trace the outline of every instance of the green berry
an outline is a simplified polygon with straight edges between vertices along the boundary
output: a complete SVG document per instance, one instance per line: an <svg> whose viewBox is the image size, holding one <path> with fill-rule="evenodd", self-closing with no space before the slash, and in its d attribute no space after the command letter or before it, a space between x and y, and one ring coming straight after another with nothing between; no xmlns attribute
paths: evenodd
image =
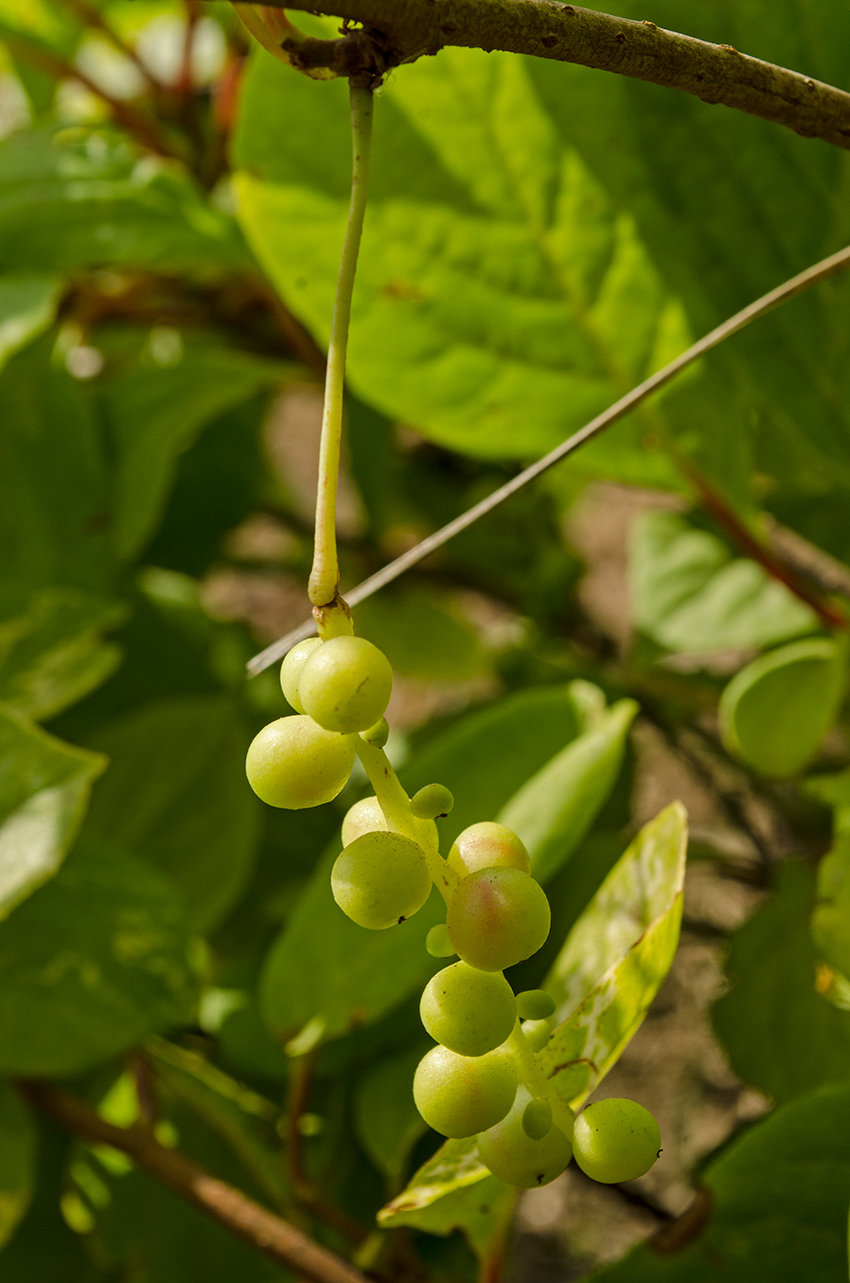
<svg viewBox="0 0 850 1283"><path fill-rule="evenodd" d="M449 902L446 923L451 940L459 956L472 966L485 971L501 971L529 957L540 948L548 936L551 920L549 904L541 887L527 874L509 866L482 869L462 879Z"/></svg>
<svg viewBox="0 0 850 1283"><path fill-rule="evenodd" d="M438 924L430 929L426 938L426 948L428 953L435 958L442 958L454 955L455 951L444 924Z"/></svg>
<svg viewBox="0 0 850 1283"><path fill-rule="evenodd" d="M522 1126L526 1135L533 1140L540 1140L547 1136L553 1124L552 1107L548 1100L539 1098L529 1100L522 1115Z"/></svg>
<svg viewBox="0 0 850 1283"><path fill-rule="evenodd" d="M424 787L417 792L411 800L411 810L417 818L428 819L432 820L446 815L452 810L454 803L453 795L445 786L438 784L432 784Z"/></svg>
<svg viewBox="0 0 850 1283"><path fill-rule="evenodd" d="M550 1022L544 1018L539 1020L527 1020L522 1023L522 1031L530 1045L532 1050L536 1052L542 1049L548 1042L552 1031Z"/></svg>
<svg viewBox="0 0 850 1283"><path fill-rule="evenodd" d="M438 1042L463 1056L478 1057L500 1046L509 1036L516 1021L516 1005L513 992L502 974L477 970L461 961L439 971L431 980L423 992L420 1007L422 1023L429 1034Z"/></svg>
<svg viewBox="0 0 850 1283"><path fill-rule="evenodd" d="M481 1159L493 1174L505 1182L524 1188L535 1188L551 1182L565 1170L570 1160L572 1150L569 1138L559 1126L552 1125L544 1136L538 1139L530 1137L523 1128L523 1120L532 1098L525 1087L519 1086L512 1110L505 1118L478 1137L478 1148Z"/></svg>
<svg viewBox="0 0 850 1283"><path fill-rule="evenodd" d="M517 995L517 1010L521 1018L532 1020L545 1020L554 1014L556 1007L555 1001L545 990L537 990L525 991Z"/></svg>
<svg viewBox="0 0 850 1283"><path fill-rule="evenodd" d="M276 807L294 809L317 806L335 798L345 785L353 768L355 753L353 738L325 731L306 715L294 715L279 719L263 728L250 744L246 760L246 773L252 789L264 802Z"/></svg>
<svg viewBox="0 0 850 1283"><path fill-rule="evenodd" d="M332 869L331 883L334 899L345 914L363 928L386 929L412 916L427 900L432 884L427 862L421 848L409 838L391 832L369 832L357 838L347 846L337 859Z"/></svg>
<svg viewBox="0 0 850 1283"><path fill-rule="evenodd" d="M298 684L298 693L306 713L327 730L343 734L368 730L383 716L390 698L393 682L391 665L381 651L365 638L343 636L329 639L309 655L300 673Z"/></svg>
<svg viewBox="0 0 850 1283"><path fill-rule="evenodd" d="M447 856L447 862L462 878L483 868L500 867L515 868L526 874L530 873L531 865L527 850L516 834L505 826L493 821L484 821L469 826L458 835Z"/></svg>
<svg viewBox="0 0 850 1283"><path fill-rule="evenodd" d="M362 739L368 744L373 747L381 749L385 747L389 738L389 726L386 719L383 717L371 727L362 733Z"/></svg>
<svg viewBox="0 0 850 1283"><path fill-rule="evenodd" d="M517 1090L517 1074L513 1059L507 1051L501 1048L471 1059L439 1045L427 1053L416 1070L413 1089L415 1103L424 1120L435 1130L448 1137L459 1138L471 1136L492 1126L505 1116L511 1108Z"/></svg>
<svg viewBox="0 0 850 1283"><path fill-rule="evenodd" d="M648 1172L658 1157L661 1145L660 1131L656 1120L643 1106L629 1099L611 1098L592 1103L575 1121L574 1150L577 1163L585 1174L600 1183L618 1183L638 1178Z"/></svg>
<svg viewBox="0 0 850 1283"><path fill-rule="evenodd" d="M353 805L346 814L342 824L342 836L343 846L347 846L366 832L388 831L386 819L377 798L373 796L362 799ZM416 822L420 837L420 842L423 847L437 848L438 838L436 826L433 821L420 820Z"/></svg>
<svg viewBox="0 0 850 1283"><path fill-rule="evenodd" d="M301 714L306 713L298 693L298 685L303 668L307 660L314 651L323 644L321 639L317 637L311 637L298 643L287 653L282 662L280 673L280 682L284 696L291 707Z"/></svg>

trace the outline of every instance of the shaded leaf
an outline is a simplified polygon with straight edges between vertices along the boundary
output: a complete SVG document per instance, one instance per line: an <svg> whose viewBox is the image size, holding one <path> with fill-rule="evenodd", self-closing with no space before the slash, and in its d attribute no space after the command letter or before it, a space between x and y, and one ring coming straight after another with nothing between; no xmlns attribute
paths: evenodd
<svg viewBox="0 0 850 1283"><path fill-rule="evenodd" d="M54 874L59 867L79 828L93 781L105 769L106 761L100 755L66 744L36 727L15 713L0 706L0 917L5 916L22 900Z"/></svg>
<svg viewBox="0 0 850 1283"><path fill-rule="evenodd" d="M259 807L244 778L244 755L251 736L234 708L225 698L213 696L154 701L99 730L92 743L110 756L110 767L95 791L86 824L85 835L96 840L114 842L165 872L183 894L188 921L195 929L206 931L219 921L242 891L250 874L259 838Z"/></svg>
<svg viewBox="0 0 850 1283"><path fill-rule="evenodd" d="M831 1283L844 1278L847 1270L847 1206L850 1199L850 1159L845 1142L846 1129L850 1126L850 1085L822 1087L788 1103L725 1148L706 1170L703 1177L716 1202L703 1235L675 1256L661 1257L640 1245L625 1260L593 1276L608 1283L707 1283L721 1276L730 1283Z"/></svg>
<svg viewBox="0 0 850 1283"><path fill-rule="evenodd" d="M60 282L54 277L7 276L0 279L0 369L9 357L45 330L52 323L59 297Z"/></svg>
<svg viewBox="0 0 850 1283"><path fill-rule="evenodd" d="M0 925L0 1071L10 1074L47 1076L77 1073L128 1047L147 1035L189 1018L196 989L188 959L188 938L179 901L169 884L152 868L115 849L79 845L53 880L42 887Z"/></svg>
<svg viewBox="0 0 850 1283"><path fill-rule="evenodd" d="M716 650L761 648L818 629L817 616L782 584L768 576L755 562L741 558L734 560L725 545L711 534L691 528L682 516L668 512L648 512L639 517L632 528L630 552L630 586L636 626L666 649L679 652L704 653Z"/></svg>
<svg viewBox="0 0 850 1283"><path fill-rule="evenodd" d="M810 919L815 903L815 878L813 870L803 864L787 864L779 870L775 894L731 937L726 972L732 988L714 1005L713 1022L736 1074L747 1084L758 1088L780 1103L824 1083L850 1079L850 1014L836 1009L816 992L816 958L810 934Z"/></svg>
<svg viewBox="0 0 850 1283"><path fill-rule="evenodd" d="M842 644L822 638L791 643L757 658L736 674L723 692L719 707L720 728L725 747L764 774L779 777L795 774L815 752L837 714L846 684L846 658Z"/></svg>
<svg viewBox="0 0 850 1283"><path fill-rule="evenodd" d="M11 588L0 594L0 697L10 709L37 720L49 717L88 694L111 674L120 661L121 651L115 644L104 641L102 633L123 621L125 611L119 602L70 588L49 588L33 594Z"/></svg>
<svg viewBox="0 0 850 1283"><path fill-rule="evenodd" d="M400 591L377 594L354 608L354 618L357 632L377 645L387 656L395 672L415 679L463 682L487 672L488 663L476 634L459 612L453 609L448 596L405 586Z"/></svg>
<svg viewBox="0 0 850 1283"><path fill-rule="evenodd" d="M820 861L817 877L817 901L812 912L811 923L813 939L819 954L839 972L846 976L850 971L850 770L828 776L811 777L805 781L805 791L811 796L833 807L834 817L834 834L832 847Z"/></svg>
<svg viewBox="0 0 850 1283"><path fill-rule="evenodd" d="M461 1185L436 1201L421 1205L408 1206L404 1194L378 1212L378 1224L388 1228L404 1225L433 1234L446 1235L457 1229L464 1233L482 1263L501 1255L520 1192L489 1174L472 1185Z"/></svg>
<svg viewBox="0 0 850 1283"><path fill-rule="evenodd" d="M380 1061L361 1076L357 1086L355 1100L355 1123L358 1137L372 1161L389 1177L396 1180L400 1177L412 1147L427 1129L414 1103L412 1089L414 1073L424 1049L420 1047Z"/></svg>
<svg viewBox="0 0 850 1283"><path fill-rule="evenodd" d="M639 707L633 700L621 700L603 713L592 727L567 746L521 788L499 814L498 820L517 833L530 853L534 877L544 885L571 855L583 840L614 785L622 764L628 731Z"/></svg>
<svg viewBox="0 0 850 1283"><path fill-rule="evenodd" d="M29 1206L36 1178L36 1137L35 1128L29 1112L9 1082L0 1081L0 1248L9 1239Z"/></svg>

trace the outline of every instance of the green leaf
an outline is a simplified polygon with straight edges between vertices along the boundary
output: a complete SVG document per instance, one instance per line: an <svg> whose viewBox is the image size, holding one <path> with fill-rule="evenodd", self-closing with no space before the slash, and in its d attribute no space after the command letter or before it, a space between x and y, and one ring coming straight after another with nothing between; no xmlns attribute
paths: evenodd
<svg viewBox="0 0 850 1283"><path fill-rule="evenodd" d="M619 860L573 928L544 984L558 1004L555 1018L561 1021L537 1059L543 1072L570 1107L577 1110L616 1061L642 1021L671 964L677 946L681 916L687 833L686 815L681 803L673 803L643 828ZM411 1180L401 1195L390 1203L379 1218L429 1207L490 1176L478 1157L475 1138L447 1141Z"/></svg>
<svg viewBox="0 0 850 1283"><path fill-rule="evenodd" d="M54 878L18 907L0 927L0 1072L18 1075L52 1076L78 1073L129 1047L143 1037L189 1017L196 988L188 961L188 938L179 901L169 884L154 869L115 849L78 845Z"/></svg>
<svg viewBox="0 0 850 1283"><path fill-rule="evenodd" d="M824 1083L850 1080L850 1014L836 1009L815 992L816 959L808 925L815 902L815 878L813 870L803 864L787 864L778 871L776 892L731 938L726 970L732 988L714 1005L713 1023L729 1056L733 1070L747 1084L758 1088L780 1103Z"/></svg>
<svg viewBox="0 0 850 1283"><path fill-rule="evenodd" d="M340 849L335 842L320 861L294 912L267 956L260 988L261 1009L268 1026L276 1036L290 1038L308 1027L312 1036L332 1038L380 1017L425 982L438 964L424 950L425 935L432 925L444 919L444 907L436 892L414 917L388 931L365 931L345 917L334 902L330 888L330 869ZM447 820L440 821L442 846L445 850L460 830L474 821L494 817L514 791L577 731L580 717L568 686L526 691L465 717L427 746L401 775L410 794L429 782L451 780L456 803ZM299 985L292 985L292 974L299 974ZM482 758L488 760L488 770L481 771Z"/></svg>
<svg viewBox="0 0 850 1283"><path fill-rule="evenodd" d="M560 1021L546 1047L539 1053L538 1062L558 1093L576 1110L598 1085L641 1024L673 960L679 937L687 840L687 816L683 806L676 801L643 826L576 923L544 984L557 1003L556 1019Z"/></svg>
<svg viewBox="0 0 850 1283"><path fill-rule="evenodd" d="M7 276L0 279L0 370L4 366L9 357L43 332L52 322L59 299L60 281L52 277Z"/></svg>
<svg viewBox="0 0 850 1283"><path fill-rule="evenodd" d="M421 1205L407 1196L407 1191L378 1212L378 1223L386 1229L404 1225L433 1234L446 1235L457 1229L462 1230L482 1263L502 1255L520 1191L487 1174L484 1180L476 1181L475 1185L461 1185L436 1201Z"/></svg>
<svg viewBox="0 0 850 1283"><path fill-rule="evenodd" d="M49 717L82 698L104 681L120 663L121 651L117 646L103 640L102 633L122 622L126 612L120 603L75 589L56 587L33 594L9 588L0 593L0 697L10 709L37 720Z"/></svg>
<svg viewBox="0 0 850 1283"><path fill-rule="evenodd" d="M478 638L466 620L453 608L447 595L404 585L400 590L377 594L356 607L353 613L357 631L385 652L395 672L414 679L464 682L488 671L488 663Z"/></svg>
<svg viewBox="0 0 850 1283"><path fill-rule="evenodd" d="M498 819L519 835L531 856L533 874L540 883L546 883L574 852L584 838L615 783L622 764L627 735L639 707L633 700L623 699L602 714L597 724L569 744L523 786L500 812Z"/></svg>
<svg viewBox="0 0 850 1283"><path fill-rule="evenodd" d="M0 377L0 543L3 549L5 578L32 589L60 584L99 591L111 577L112 561L107 474L99 426L80 383L51 361L49 346L45 338L20 351L8 364Z"/></svg>
<svg viewBox="0 0 850 1283"><path fill-rule="evenodd" d="M251 262L234 222L213 203L205 201L181 168L149 158L140 159L134 147L110 127L81 125L58 130L48 129L17 132L0 144L0 271L43 273L106 266L147 266L159 272L198 268L211 275L249 266Z"/></svg>
<svg viewBox="0 0 850 1283"><path fill-rule="evenodd" d="M167 365L159 365L143 352L140 362L106 383L101 399L110 424L117 457L115 539L118 556L126 560L139 553L154 531L163 510L176 472L179 457L192 446L206 423L254 395L260 389L276 385L292 376L293 367L206 342L183 345L176 334L177 346Z"/></svg>
<svg viewBox="0 0 850 1283"><path fill-rule="evenodd" d="M810 796L833 807L834 844L818 865L817 886L817 902L812 913L811 924L813 939L820 956L845 977L850 971L850 769L833 775L810 777L805 782L805 792Z"/></svg>
<svg viewBox="0 0 850 1283"><path fill-rule="evenodd" d="M755 562L740 558L733 561L727 547L712 534L691 528L682 516L668 512L644 513L632 527L630 551L630 586L637 627L669 651L703 653L715 650L760 648L818 629L817 616L782 584L770 578Z"/></svg>
<svg viewBox="0 0 850 1283"><path fill-rule="evenodd" d="M765 775L783 777L797 772L815 752L837 714L846 684L846 658L843 645L827 639L812 639L789 644L759 657L737 673L722 693L719 708L721 734L726 748Z"/></svg>
<svg viewBox="0 0 850 1283"><path fill-rule="evenodd" d="M4 916L40 885L56 873L78 830L88 799L92 783L106 765L105 759L99 755L66 744L36 727L15 713L0 706L0 917Z"/></svg>
<svg viewBox="0 0 850 1283"><path fill-rule="evenodd" d="M222 697L189 697L152 702L104 727L91 742L111 758L110 768L94 792L84 834L97 841L113 842L163 870L182 892L189 923L198 931L207 931L221 919L242 891L250 874L259 838L259 807L244 778L244 755L251 737L231 703Z"/></svg>
<svg viewBox="0 0 850 1283"><path fill-rule="evenodd" d="M9 1239L29 1206L36 1178L36 1139L35 1130L30 1114L9 1082L1 1081L0 1086L0 1248Z"/></svg>
<svg viewBox="0 0 850 1283"><path fill-rule="evenodd" d="M681 307L654 270L631 216L616 213L573 146L562 145L530 81L524 60L506 54L447 48L438 59L421 59L387 84L376 115L371 190L352 318L348 368L353 391L391 417L416 424L431 440L478 456L518 458L545 451L682 348L689 338ZM324 342L327 338L348 200L348 109L344 85L310 85L264 54L255 55L246 80L237 143L239 217L248 238L285 300ZM663 455L635 449L637 428L626 423L581 456L620 474L677 485L675 472ZM271 147L265 121L284 117L295 125Z"/></svg>
<svg viewBox="0 0 850 1283"><path fill-rule="evenodd" d="M427 1129L414 1103L412 1089L414 1073L423 1053L422 1046L380 1061L365 1072L358 1081L355 1098L355 1124L359 1140L376 1166L392 1180L400 1179L411 1149Z"/></svg>
<svg viewBox="0 0 850 1283"><path fill-rule="evenodd" d="M834 1283L847 1274L847 1208L850 1197L850 1161L845 1140L850 1121L850 1085L822 1087L787 1104L726 1147L706 1169L704 1179L715 1200L705 1231L676 1256L662 1257L641 1245L622 1261L594 1276L605 1283L711 1283L720 1276L729 1283Z"/></svg>

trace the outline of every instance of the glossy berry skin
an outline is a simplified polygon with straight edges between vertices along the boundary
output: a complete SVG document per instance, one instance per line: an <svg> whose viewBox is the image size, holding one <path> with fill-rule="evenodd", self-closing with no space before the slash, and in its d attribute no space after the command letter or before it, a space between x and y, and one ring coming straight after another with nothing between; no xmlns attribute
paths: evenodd
<svg viewBox="0 0 850 1283"><path fill-rule="evenodd" d="M426 1031L438 1042L463 1056L478 1057L500 1046L510 1035L516 1020L516 1002L510 986L501 973L485 972L473 968L461 961L439 971L424 989L420 1004L420 1015Z"/></svg>
<svg viewBox="0 0 850 1283"><path fill-rule="evenodd" d="M552 1030L550 1022L544 1018L539 1020L527 1020L522 1023L522 1031L534 1052L541 1050L549 1041Z"/></svg>
<svg viewBox="0 0 850 1283"><path fill-rule="evenodd" d="M529 1100L522 1114L522 1126L526 1135L533 1140L540 1140L547 1136L553 1124L553 1117L551 1105L548 1100L538 1098Z"/></svg>
<svg viewBox="0 0 850 1283"><path fill-rule="evenodd" d="M345 847L365 833L379 831L388 831L387 823L382 809L376 796L362 799L354 804L346 814L342 824L342 840ZM434 821L420 820L417 824L422 845L436 849L438 844L438 833Z"/></svg>
<svg viewBox="0 0 850 1283"><path fill-rule="evenodd" d="M517 994L517 1010L521 1018L532 1020L545 1020L552 1016L556 1009L555 1001L545 990L528 990Z"/></svg>
<svg viewBox="0 0 850 1283"><path fill-rule="evenodd" d="M497 867L515 868L526 874L530 873L531 865L527 850L516 834L505 826L493 821L484 821L472 825L460 833L449 851L446 862L462 877L484 868Z"/></svg>
<svg viewBox="0 0 850 1283"><path fill-rule="evenodd" d="M450 791L444 786L440 784L433 784L422 787L411 799L411 811L418 818L432 820L449 814L454 805L454 798Z"/></svg>
<svg viewBox="0 0 850 1283"><path fill-rule="evenodd" d="M343 635L324 642L309 655L301 670L298 682L298 695L306 713L327 730L339 733L349 733L369 730L382 718L390 698L393 682L391 665L381 651L366 639Z"/></svg>
<svg viewBox="0 0 850 1283"><path fill-rule="evenodd" d="M414 1080L413 1092L416 1105L424 1120L435 1130L448 1137L461 1138L471 1136L492 1126L505 1116L511 1108L517 1090L517 1075L513 1057L501 1048L479 1057L469 1059L439 1045L427 1053L417 1068Z"/></svg>
<svg viewBox="0 0 850 1283"><path fill-rule="evenodd" d="M549 1183L562 1173L569 1163L572 1151L569 1137L557 1125L552 1125L543 1137L536 1139L528 1136L523 1126L523 1118L532 1098L525 1087L519 1086L511 1112L501 1121L478 1137L478 1148L481 1159L492 1173L507 1183L523 1188L535 1188Z"/></svg>
<svg viewBox="0 0 850 1283"><path fill-rule="evenodd" d="M660 1130L654 1117L642 1105L628 1099L610 1098L592 1104L576 1119L574 1135L574 1153L577 1162L586 1175L601 1183L618 1183L644 1176L656 1161L661 1145Z"/></svg>
<svg viewBox="0 0 850 1283"><path fill-rule="evenodd" d="M455 952L444 924L439 924L432 927L429 931L426 938L426 950L433 958L443 958L453 956Z"/></svg>
<svg viewBox="0 0 850 1283"><path fill-rule="evenodd" d="M432 884L427 862L421 848L410 839L398 834L387 832L370 832L359 837L343 850L332 868L331 883L333 896L342 911L360 926L371 929L386 929L412 916L427 900Z"/></svg>
<svg viewBox="0 0 850 1283"><path fill-rule="evenodd" d="M529 957L540 948L548 936L551 920L549 905L541 886L528 875L514 868L499 867L482 869L462 879L452 896L448 907L446 923L450 938L460 958L483 971L501 971Z"/></svg>
<svg viewBox="0 0 850 1283"><path fill-rule="evenodd" d="M265 802L278 808L295 809L317 806L335 798L346 784L354 763L355 752L353 738L331 733L321 728L307 715L295 715L281 718L263 728L250 744L246 759L246 773L252 789Z"/></svg>
<svg viewBox="0 0 850 1283"><path fill-rule="evenodd" d="M306 713L298 693L298 686L301 672L307 660L314 651L323 644L321 638L313 637L302 641L295 645L286 655L281 663L280 678L281 686L285 699L295 711L301 714Z"/></svg>

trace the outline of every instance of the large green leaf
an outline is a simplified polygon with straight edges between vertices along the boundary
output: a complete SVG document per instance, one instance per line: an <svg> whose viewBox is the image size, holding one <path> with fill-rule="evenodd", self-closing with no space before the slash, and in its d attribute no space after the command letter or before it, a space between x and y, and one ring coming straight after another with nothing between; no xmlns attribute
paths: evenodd
<svg viewBox="0 0 850 1283"><path fill-rule="evenodd" d="M433 1234L446 1235L457 1229L462 1230L484 1266L492 1256L496 1265L502 1252L519 1194L518 1190L489 1175L476 1180L472 1183L459 1185L435 1201L422 1204L413 1201L408 1205L403 1194L378 1213L378 1223L387 1228L407 1226Z"/></svg>
<svg viewBox="0 0 850 1283"><path fill-rule="evenodd" d="M33 594L10 588L0 593L0 697L9 708L37 720L49 717L86 695L108 677L120 661L121 651L115 644L104 640L102 633L121 622L125 613L120 603L72 588L49 588Z"/></svg>
<svg viewBox="0 0 850 1283"><path fill-rule="evenodd" d="M519 835L529 852L534 877L544 885L579 846L614 785L622 764L628 731L639 707L633 700L621 700L600 716L597 723L567 746L521 788L499 814L499 820Z"/></svg>
<svg viewBox="0 0 850 1283"><path fill-rule="evenodd" d="M555 1019L560 1020L547 1046L538 1054L538 1064L557 1092L576 1110L613 1065L641 1023L672 962L678 939L681 918L687 832L686 814L680 803L674 803L645 825L603 883L574 926L544 985L558 1003ZM384 1223L391 1224L398 1213L407 1216L447 1198L453 1207L456 1193L489 1177L472 1140L449 1140L413 1177L405 1190L380 1213Z"/></svg>
<svg viewBox="0 0 850 1283"><path fill-rule="evenodd" d="M640 517L632 528L630 554L630 589L637 628L671 651L705 653L714 650L760 648L818 629L816 614L779 582L772 579L754 562L741 558L733 560L726 546L716 536L692 528L682 516L668 512L649 512Z"/></svg>
<svg viewBox="0 0 850 1283"><path fill-rule="evenodd" d="M147 266L158 271L200 268L207 274L244 268L251 262L234 222L217 206L204 200L180 168L140 157L133 147L109 127L78 126L57 131L46 129L16 133L0 144L0 271L39 272L74 270L86 266Z"/></svg>
<svg viewBox="0 0 850 1283"><path fill-rule="evenodd" d="M676 1256L658 1256L642 1245L621 1262L593 1276L608 1283L710 1283L719 1278L732 1283L838 1283L847 1276L847 1207L850 1200L850 1160L845 1139L850 1125L850 1085L822 1087L787 1104L732 1143L707 1168L703 1177L715 1200L705 1231Z"/></svg>
<svg viewBox="0 0 850 1283"><path fill-rule="evenodd" d="M180 903L173 889L157 871L116 849L78 845L56 876L21 905L0 926L0 1073L45 1076L77 1073L135 1044L140 1038L190 1018L196 988L188 958L189 940Z"/></svg>
<svg viewBox="0 0 850 1283"><path fill-rule="evenodd" d="M163 365L144 352L138 363L105 384L102 397L117 457L115 542L119 557L128 558L138 553L152 534L166 502L180 455L190 448L207 422L251 397L259 389L279 384L292 376L293 367L263 359L209 342L194 342L184 346L176 333L173 353Z"/></svg>
<svg viewBox="0 0 850 1283"><path fill-rule="evenodd" d="M412 1088L415 1069L423 1053L421 1046L380 1061L363 1074L358 1082L355 1099L355 1123L359 1139L372 1160L392 1180L397 1181L401 1176L411 1148L427 1129L414 1103Z"/></svg>
<svg viewBox="0 0 850 1283"><path fill-rule="evenodd" d="M846 684L846 655L844 645L828 639L820 638L791 643L759 657L738 672L722 693L719 708L721 734L726 747L765 775L781 777L794 774L813 755L837 714Z"/></svg>
<svg viewBox="0 0 850 1283"><path fill-rule="evenodd" d="M437 965L423 948L427 931L444 917L445 909L436 892L414 917L388 931L365 931L343 915L332 898L329 873L339 848L333 844L319 864L303 896L267 958L261 986L261 1001L266 1021L273 1033L290 1037L308 1025L319 1036L334 1037L362 1023L375 1020L426 981ZM401 776L410 793L430 781L450 781L456 800L455 809L442 824L441 839L444 850L466 824L495 816L514 791L578 730L580 713L570 686L522 693L465 718L429 745ZM563 839L560 796L546 813ZM603 755L602 774L607 778L608 764ZM482 758L488 759L488 770L481 771ZM597 809L605 798L595 793Z"/></svg>
<svg viewBox="0 0 850 1283"><path fill-rule="evenodd" d="M5 1081L0 1081L0 1248L9 1239L30 1203L36 1176L36 1141L35 1130L30 1114L11 1085Z"/></svg>
<svg viewBox="0 0 850 1283"><path fill-rule="evenodd" d="M15 355L0 376L0 545L3 549L4 576L9 580L32 589L58 584L102 591L111 573L110 508L107 471L98 424L80 384L52 360L47 340L40 340Z"/></svg>
<svg viewBox="0 0 850 1283"><path fill-rule="evenodd" d="M815 901L815 874L806 864L787 864L779 872L775 894L731 938L726 970L732 988L714 1006L714 1024L737 1075L781 1103L824 1083L850 1080L850 1013L836 1009L815 991L816 961L809 925Z"/></svg>
<svg viewBox="0 0 850 1283"><path fill-rule="evenodd" d="M167 873L183 894L187 916L192 926L204 932L216 924L241 892L250 873L259 837L259 807L244 778L244 755L251 737L231 703L222 697L187 697L180 699L155 701L101 729L93 743L110 757L110 767L95 790L85 829L86 837L117 844Z"/></svg>
<svg viewBox="0 0 850 1283"><path fill-rule="evenodd" d="M0 917L4 916L58 869L80 825L93 780L103 771L107 761L99 755L68 745L39 729L19 715L0 705Z"/></svg>
<svg viewBox="0 0 850 1283"><path fill-rule="evenodd" d="M482 456L514 458L545 451L688 343L681 307L654 271L631 216L616 213L572 146L563 146L531 83L524 62L510 55L451 49L412 65L390 82L377 105L371 191L352 317L349 368L352 389L384 412L415 425L440 443ZM323 341L328 334L348 200L348 110L344 85L312 85L258 51L247 76L237 142L239 214L247 236L287 302ZM663 455L634 449L637 428L625 424L587 453L624 476L675 483L675 471ZM265 121L287 118L293 126L272 143Z"/></svg>

